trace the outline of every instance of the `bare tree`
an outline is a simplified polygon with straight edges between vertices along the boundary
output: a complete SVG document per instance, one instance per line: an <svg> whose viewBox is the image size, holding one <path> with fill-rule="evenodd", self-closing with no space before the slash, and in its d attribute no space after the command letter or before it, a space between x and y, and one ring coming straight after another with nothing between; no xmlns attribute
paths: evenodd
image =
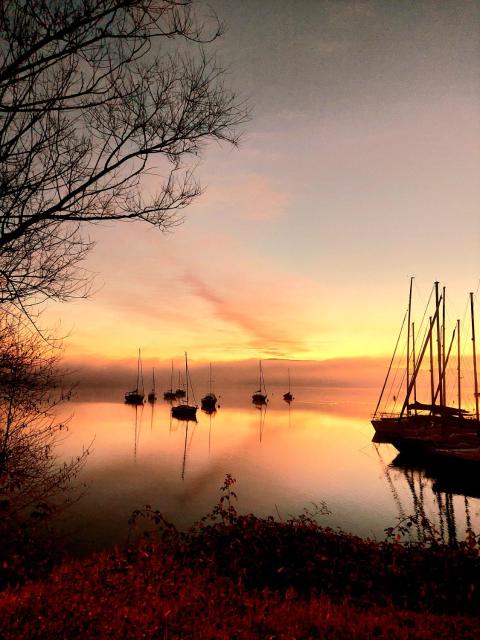
<svg viewBox="0 0 480 640"><path fill-rule="evenodd" d="M0 553L0 586L21 575L53 556L41 542L50 531L51 519L77 496L72 481L85 464L89 449L85 449L69 461L59 464L56 454L56 448L67 429L68 420L60 421L55 407L70 394L62 388L63 377L58 367L59 349L26 325L23 317L1 312L0 317L0 538L2 542Z"/></svg>
<svg viewBox="0 0 480 640"><path fill-rule="evenodd" d="M189 157L199 155L208 141L238 143L238 127L247 120L247 110L224 85L222 68L204 50L221 34L221 26L215 17L201 18L197 0L0 0L0 302L10 302L25 307L52 298L65 300L86 293L86 279L80 265L92 244L84 234L85 224L113 220L144 220L165 232L181 221L181 212L202 190L192 175ZM156 183L156 192L149 195L145 177Z"/></svg>

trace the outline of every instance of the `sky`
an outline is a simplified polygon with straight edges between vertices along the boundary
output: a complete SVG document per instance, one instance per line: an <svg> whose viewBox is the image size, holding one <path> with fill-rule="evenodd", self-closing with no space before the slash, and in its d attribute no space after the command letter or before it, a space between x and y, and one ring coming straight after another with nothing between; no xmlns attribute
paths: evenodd
<svg viewBox="0 0 480 640"><path fill-rule="evenodd" d="M480 115L480 4L468 1L431 1L215 0L209 3L228 27L215 49L228 70L227 81L253 110L238 149L209 145L196 171L206 192L186 210L184 223L166 236L141 222L99 226L87 230L97 244L85 266L97 275L91 299L49 306L44 319L64 335L67 356L77 361L134 360L139 346L146 358L164 362L188 352L193 362L223 362L262 358L317 360L384 358L391 353L405 308L410 276L415 275L414 309L419 315L435 278L448 287L449 321L463 316L468 291L476 291L479 283Z"/></svg>

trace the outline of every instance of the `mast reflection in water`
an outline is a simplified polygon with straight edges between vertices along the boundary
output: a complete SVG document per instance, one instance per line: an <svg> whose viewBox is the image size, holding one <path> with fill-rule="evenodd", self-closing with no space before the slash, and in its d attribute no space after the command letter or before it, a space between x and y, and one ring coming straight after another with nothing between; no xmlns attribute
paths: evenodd
<svg viewBox="0 0 480 640"><path fill-rule="evenodd" d="M410 538L423 542L435 540L443 543L454 544L464 537L467 530L475 531L475 524L472 519L472 501L477 512L480 497L480 481L478 476L479 468L475 469L471 466L465 468L461 465L436 461L426 461L424 457L412 454L398 453L388 465L383 461L378 444L376 449L385 477L398 511L398 522L405 522L411 519L413 526L409 530Z"/></svg>
<svg viewBox="0 0 480 640"><path fill-rule="evenodd" d="M371 442L373 430L369 422L369 412L376 390L332 389L295 388L296 402L290 406L283 401L284 386L270 389L270 403L258 408L252 404L250 388L222 390L222 409L214 415L198 410L196 423L172 419L169 403L157 403L154 410L118 404L118 391L102 402L75 402L69 436L59 445L62 458L68 459L95 437L95 447L79 479L90 487L83 499L72 507L65 528L72 533L71 546L84 550L103 547L126 540L129 517L133 510L150 504L179 526L187 527L204 516L217 501L219 489L227 472L238 480L239 511L267 515L280 513L281 517L302 513L310 503L326 502L333 515L322 517L321 523L361 535L384 539L386 527L394 526L401 515L424 514L436 528L453 532L452 521L456 520L456 537L463 537L468 518L474 529L479 529L480 493L477 482L463 481L461 476L403 464L403 457L389 444L376 445ZM146 410L148 414L149 429L142 428ZM469 514L467 519L463 495L467 495Z"/></svg>

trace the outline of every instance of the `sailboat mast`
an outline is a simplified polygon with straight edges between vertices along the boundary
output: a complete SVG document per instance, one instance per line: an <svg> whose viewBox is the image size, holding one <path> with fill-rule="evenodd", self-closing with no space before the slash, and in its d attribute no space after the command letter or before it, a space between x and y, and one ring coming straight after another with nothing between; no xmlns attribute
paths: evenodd
<svg viewBox="0 0 480 640"><path fill-rule="evenodd" d="M413 365L415 369L415 363L416 359L415 354L415 325L413 321L412 324L412 353ZM417 401L417 393L416 378L415 376L414 383L414 403L418 402ZM416 414L416 410L415 408L415 412Z"/></svg>
<svg viewBox="0 0 480 640"><path fill-rule="evenodd" d="M155 391L155 369L153 366L153 391Z"/></svg>
<svg viewBox="0 0 480 640"><path fill-rule="evenodd" d="M422 362L426 350L433 331L434 325L438 320L439 310L439 306L441 301L441 297L437 302L435 313L431 322L429 329L428 334L424 343L419 356L416 363L412 376L413 378L410 382L402 408L399 416L399 420L402 418L408 405L410 396L413 389L414 383ZM441 390L441 379L439 382L439 387Z"/></svg>
<svg viewBox="0 0 480 640"><path fill-rule="evenodd" d="M261 394L262 388L262 368L261 359L259 362L259 388Z"/></svg>
<svg viewBox="0 0 480 640"><path fill-rule="evenodd" d="M437 280L435 283L435 296L437 312L436 313L436 325L437 347L438 373L438 377L440 385L440 406L444 406L443 392L442 375L442 354L441 341L440 326L438 308L440 303L439 294L439 283Z"/></svg>
<svg viewBox="0 0 480 640"><path fill-rule="evenodd" d="M442 360L443 382L443 404L447 406L446 389L446 298L446 288L444 285L443 289L442 312Z"/></svg>
<svg viewBox="0 0 480 640"><path fill-rule="evenodd" d="M172 359L171 366L171 384L170 391L173 392L173 361Z"/></svg>
<svg viewBox="0 0 480 640"><path fill-rule="evenodd" d="M146 393L145 392L144 381L143 370L142 361L141 363L140 349L139 351L139 362L140 376L142 388L142 394Z"/></svg>
<svg viewBox="0 0 480 640"><path fill-rule="evenodd" d="M137 374L136 389L138 393L139 387L140 369L140 347L138 351L137 368Z"/></svg>
<svg viewBox="0 0 480 640"><path fill-rule="evenodd" d="M445 367L442 372L442 380L440 380L437 389L434 400L437 396L444 386L446 372L449 360L452 347L454 343L457 328L455 324L455 327L453 331L452 336L448 350L446 353L445 362Z"/></svg>
<svg viewBox="0 0 480 640"><path fill-rule="evenodd" d="M457 319L457 376L458 398L458 409L460 415L461 407L461 352L460 329L460 319Z"/></svg>
<svg viewBox="0 0 480 640"><path fill-rule="evenodd" d="M471 321L472 323L472 335L473 357L474 379L475 407L476 411L476 419L479 420L479 407L478 384L477 372L476 353L475 328L474 313L474 309L473 292L470 292Z"/></svg>
<svg viewBox="0 0 480 640"><path fill-rule="evenodd" d="M403 319L401 327L397 339L391 360L390 361L386 376L381 390L373 416L376 416L380 406L383 396L390 374L394 361L400 340L401 336L402 336L403 330L407 316L408 311L406 309Z"/></svg>
<svg viewBox="0 0 480 640"><path fill-rule="evenodd" d="M289 394L291 390L290 373L290 369L288 367L288 390Z"/></svg>
<svg viewBox="0 0 480 640"><path fill-rule="evenodd" d="M434 405L434 382L433 359L433 343L432 336L430 333L429 345L430 367L430 375L431 397L431 404ZM432 318L430 315L429 320L430 327L432 324Z"/></svg>
<svg viewBox="0 0 480 640"><path fill-rule="evenodd" d="M210 369L209 386L209 394L212 394L212 365L210 362L209 371Z"/></svg>
<svg viewBox="0 0 480 640"><path fill-rule="evenodd" d="M412 295L413 277L411 277L410 280L409 295L407 329L407 351L406 376L406 384L408 390L410 381L410 341L411 319L411 311ZM410 410L407 406L407 415L410 415Z"/></svg>
<svg viewBox="0 0 480 640"><path fill-rule="evenodd" d="M185 352L185 368L186 388L186 403L188 406L189 398L189 386L188 373L188 369L187 352Z"/></svg>

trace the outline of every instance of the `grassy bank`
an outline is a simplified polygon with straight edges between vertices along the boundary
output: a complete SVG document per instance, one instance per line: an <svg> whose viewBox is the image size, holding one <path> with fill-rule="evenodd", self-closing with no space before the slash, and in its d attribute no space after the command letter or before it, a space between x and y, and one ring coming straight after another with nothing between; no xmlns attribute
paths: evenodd
<svg viewBox="0 0 480 640"><path fill-rule="evenodd" d="M232 480L227 478L222 499L210 516L188 533L181 533L163 520L162 515L148 508L135 514L135 521L146 519L153 529L149 537L116 552L98 554L84 561L65 561L46 579L0 593L0 637L5 638L225 638L477 638L480 633L480 564L477 541L472 535L467 542L453 548L436 544L407 546L394 541L378 543L320 527L308 514L285 522L237 515L233 505Z"/></svg>

